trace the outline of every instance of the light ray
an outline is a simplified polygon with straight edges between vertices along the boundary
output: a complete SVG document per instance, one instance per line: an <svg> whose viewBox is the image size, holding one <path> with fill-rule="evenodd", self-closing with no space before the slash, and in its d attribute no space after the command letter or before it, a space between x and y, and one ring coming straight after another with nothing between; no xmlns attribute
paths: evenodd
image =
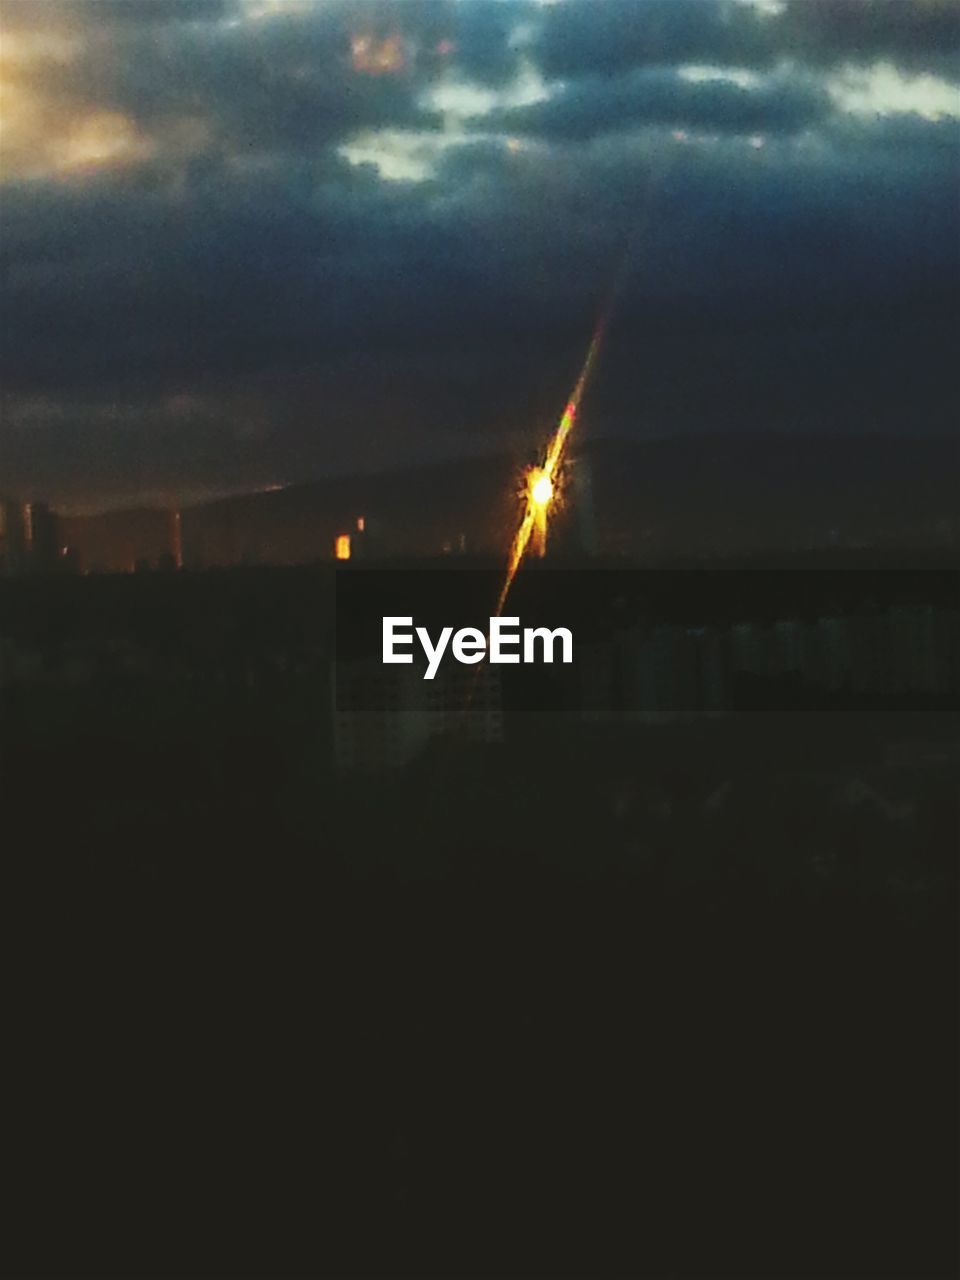
<svg viewBox="0 0 960 1280"><path fill-rule="evenodd" d="M512 543L503 584L496 608L496 617L501 615L514 580L532 540L539 556L545 553L549 509L555 495L558 476L568 440L575 424L580 403L592 372L603 338L608 319L619 289L615 287L611 300L596 327L574 388L548 444L542 465L530 468L526 474L526 504L524 513Z"/></svg>

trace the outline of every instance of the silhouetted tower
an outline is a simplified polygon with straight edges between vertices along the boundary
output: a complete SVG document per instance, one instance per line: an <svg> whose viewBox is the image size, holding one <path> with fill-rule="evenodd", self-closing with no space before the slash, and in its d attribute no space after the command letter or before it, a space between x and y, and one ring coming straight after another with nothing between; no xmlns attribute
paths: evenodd
<svg viewBox="0 0 960 1280"><path fill-rule="evenodd" d="M24 572L26 557L26 545L24 523L24 510L20 504L8 499L0 499L0 573L12 575Z"/></svg>
<svg viewBox="0 0 960 1280"><path fill-rule="evenodd" d="M23 509L23 526L28 568L31 572L48 573L58 570L60 554L59 520L44 502L26 503Z"/></svg>

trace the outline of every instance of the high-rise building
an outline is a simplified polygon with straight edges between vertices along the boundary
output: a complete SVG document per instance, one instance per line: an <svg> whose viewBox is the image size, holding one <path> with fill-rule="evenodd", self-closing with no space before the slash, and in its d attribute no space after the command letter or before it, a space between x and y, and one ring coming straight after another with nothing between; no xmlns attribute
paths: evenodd
<svg viewBox="0 0 960 1280"><path fill-rule="evenodd" d="M173 567L178 570L183 570L183 550L182 519L180 510L176 509L170 512L170 528L171 554L173 561Z"/></svg>
<svg viewBox="0 0 960 1280"><path fill-rule="evenodd" d="M43 502L31 502L24 506L24 525L27 554L27 567L31 572L42 573L53 573L59 568L60 550L60 526L58 517Z"/></svg>
<svg viewBox="0 0 960 1280"><path fill-rule="evenodd" d="M17 575L29 572L49 573L59 570L61 557L60 521L44 502L17 503L9 499L0 499L0 572L10 575Z"/></svg>
<svg viewBox="0 0 960 1280"><path fill-rule="evenodd" d="M0 573L11 575L20 573L24 571L26 560L26 545L23 512L23 506L9 499L0 498Z"/></svg>

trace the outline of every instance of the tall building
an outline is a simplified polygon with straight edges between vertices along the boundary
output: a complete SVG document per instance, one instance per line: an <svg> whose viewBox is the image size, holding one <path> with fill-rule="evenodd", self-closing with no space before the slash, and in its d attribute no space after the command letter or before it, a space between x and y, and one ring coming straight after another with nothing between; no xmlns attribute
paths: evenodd
<svg viewBox="0 0 960 1280"><path fill-rule="evenodd" d="M32 502L24 506L24 524L27 553L27 567L32 573L50 573L58 570L60 557L60 521L44 502Z"/></svg>
<svg viewBox="0 0 960 1280"><path fill-rule="evenodd" d="M838 691L849 681L851 661L848 619L841 616L822 616L804 626L801 636L800 652L801 670L805 682L834 692Z"/></svg>
<svg viewBox="0 0 960 1280"><path fill-rule="evenodd" d="M173 566L178 570L183 570L183 550L182 519L180 509L173 509L170 514L170 525L171 553L173 560Z"/></svg>
<svg viewBox="0 0 960 1280"><path fill-rule="evenodd" d="M12 575L24 572L26 560L26 545L23 512L23 506L9 499L0 498L0 573Z"/></svg>
<svg viewBox="0 0 960 1280"><path fill-rule="evenodd" d="M644 716L656 719L690 714L700 708L697 638L685 627L674 625L658 625L641 636L634 632L628 634L630 642L629 654L632 661L627 665L624 692L632 709Z"/></svg>
<svg viewBox="0 0 960 1280"><path fill-rule="evenodd" d="M18 503L8 499L0 499L0 572L9 575L17 575L29 572L50 573L60 569L61 554L60 520L43 502Z"/></svg>

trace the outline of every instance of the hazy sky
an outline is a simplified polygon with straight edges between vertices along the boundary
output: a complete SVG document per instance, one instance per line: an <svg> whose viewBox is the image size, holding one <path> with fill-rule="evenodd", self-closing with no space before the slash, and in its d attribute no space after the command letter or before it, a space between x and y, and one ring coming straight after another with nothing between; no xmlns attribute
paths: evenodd
<svg viewBox="0 0 960 1280"><path fill-rule="evenodd" d="M584 430L649 437L723 429L943 433L953 429L960 174L960 7L952 0L616 0L4 0L0 12L0 199L3 413L0 429L0 490L88 508L121 502L178 500L357 469L532 445L561 407L604 294L629 246L629 277L584 414Z"/></svg>

